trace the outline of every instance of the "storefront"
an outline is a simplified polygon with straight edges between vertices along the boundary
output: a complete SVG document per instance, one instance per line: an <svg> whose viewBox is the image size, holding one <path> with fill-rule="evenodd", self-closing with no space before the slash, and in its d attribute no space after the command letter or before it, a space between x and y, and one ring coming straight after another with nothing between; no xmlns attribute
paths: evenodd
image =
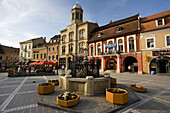
<svg viewBox="0 0 170 113"><path fill-rule="evenodd" d="M154 50L152 51L143 51L143 61L144 59L143 63L144 67L143 68L146 73L150 73L161 74L165 74L170 73L170 50Z"/></svg>

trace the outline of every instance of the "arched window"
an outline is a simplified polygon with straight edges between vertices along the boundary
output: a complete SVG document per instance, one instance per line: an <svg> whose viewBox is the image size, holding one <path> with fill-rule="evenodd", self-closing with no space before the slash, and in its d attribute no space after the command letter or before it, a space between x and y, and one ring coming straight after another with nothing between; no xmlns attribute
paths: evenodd
<svg viewBox="0 0 170 113"><path fill-rule="evenodd" d="M73 51L73 44L69 44L69 53L72 53Z"/></svg>
<svg viewBox="0 0 170 113"><path fill-rule="evenodd" d="M119 51L123 51L123 41L124 40L120 39L118 41L118 49Z"/></svg>
<svg viewBox="0 0 170 113"><path fill-rule="evenodd" d="M129 39L129 50L134 50L134 39L135 38L131 37Z"/></svg>
<svg viewBox="0 0 170 113"><path fill-rule="evenodd" d="M69 35L69 41L73 41L73 32L70 32Z"/></svg>
<svg viewBox="0 0 170 113"><path fill-rule="evenodd" d="M79 53L83 53L84 51L84 42L80 42L82 43L79 43Z"/></svg>
<svg viewBox="0 0 170 113"><path fill-rule="evenodd" d="M66 42L66 35L62 36L62 44L65 44Z"/></svg>
<svg viewBox="0 0 170 113"><path fill-rule="evenodd" d="M65 46L62 46L62 55L65 55Z"/></svg>
<svg viewBox="0 0 170 113"><path fill-rule="evenodd" d="M97 53L100 54L101 54L101 44L99 42L97 45Z"/></svg>
<svg viewBox="0 0 170 113"><path fill-rule="evenodd" d="M108 49L110 50L108 52L111 54L113 50L113 47L109 47ZM108 44L113 44L113 41L109 41Z"/></svg>
<svg viewBox="0 0 170 113"><path fill-rule="evenodd" d="M83 29L82 28L79 32L79 38L80 40L84 39L84 34L85 30Z"/></svg>

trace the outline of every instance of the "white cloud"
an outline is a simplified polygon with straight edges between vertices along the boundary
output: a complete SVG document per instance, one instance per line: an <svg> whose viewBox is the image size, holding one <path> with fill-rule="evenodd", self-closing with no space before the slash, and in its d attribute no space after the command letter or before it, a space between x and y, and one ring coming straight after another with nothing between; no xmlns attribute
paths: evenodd
<svg viewBox="0 0 170 113"><path fill-rule="evenodd" d="M69 16L71 12L70 10L71 10L68 6L69 2L68 1L64 1L64 2L59 0L55 1L51 0L0 0L0 43L6 45L10 45L19 47L18 44L21 41L27 40L38 37L44 35L47 37L53 37L49 35L59 32L54 30L60 30L63 28L54 28L60 26L64 26L66 27L71 22ZM67 2L66 6L64 4ZM69 8L68 10L66 9Z"/></svg>

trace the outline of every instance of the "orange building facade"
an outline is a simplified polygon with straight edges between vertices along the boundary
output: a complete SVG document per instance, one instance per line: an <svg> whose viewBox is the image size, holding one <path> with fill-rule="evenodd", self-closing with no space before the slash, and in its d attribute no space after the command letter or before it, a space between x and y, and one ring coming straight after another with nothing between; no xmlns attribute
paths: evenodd
<svg viewBox="0 0 170 113"><path fill-rule="evenodd" d="M88 42L88 50L89 60L99 58L101 62L101 71L110 70L112 70L118 73L128 71L128 66L131 66L134 72L138 72L138 73L142 74L142 54L140 50L139 42L140 38L140 18L139 14L132 16L124 19L113 22L104 26L98 28L93 31L90 39Z"/></svg>

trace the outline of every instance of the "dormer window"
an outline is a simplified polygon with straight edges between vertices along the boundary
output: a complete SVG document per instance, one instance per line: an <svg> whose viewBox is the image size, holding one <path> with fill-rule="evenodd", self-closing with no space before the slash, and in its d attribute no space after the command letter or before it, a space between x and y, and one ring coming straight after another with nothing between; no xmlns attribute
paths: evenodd
<svg viewBox="0 0 170 113"><path fill-rule="evenodd" d="M117 27L116 32L120 32L125 28L122 27Z"/></svg>
<svg viewBox="0 0 170 113"><path fill-rule="evenodd" d="M54 44L56 41L57 40L54 40Z"/></svg>
<svg viewBox="0 0 170 113"><path fill-rule="evenodd" d="M165 25L164 19L160 19L156 20L156 26L160 26Z"/></svg>
<svg viewBox="0 0 170 113"><path fill-rule="evenodd" d="M97 33L98 37L101 37L102 33L98 33L98 35Z"/></svg>

